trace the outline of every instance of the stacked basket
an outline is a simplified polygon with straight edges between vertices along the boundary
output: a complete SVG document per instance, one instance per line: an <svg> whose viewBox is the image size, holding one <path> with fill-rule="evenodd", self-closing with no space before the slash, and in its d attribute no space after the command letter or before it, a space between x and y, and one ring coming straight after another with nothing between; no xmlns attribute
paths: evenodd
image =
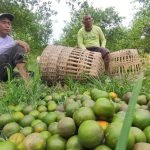
<svg viewBox="0 0 150 150"><path fill-rule="evenodd" d="M110 71L111 75L116 76L135 75L139 75L142 71L142 64L141 59L139 55L137 50L135 49L125 49L123 50L117 51L110 54Z"/></svg>
<svg viewBox="0 0 150 150"><path fill-rule="evenodd" d="M82 80L86 78L86 76L92 76L97 77L102 73L104 72L104 64L100 53L95 52L91 52L87 50L80 49L71 47L60 46L48 45L44 50L40 58L39 64L40 66L40 70L42 75L42 79L48 82L52 83L58 81L63 81L66 77L70 77L74 79Z"/></svg>

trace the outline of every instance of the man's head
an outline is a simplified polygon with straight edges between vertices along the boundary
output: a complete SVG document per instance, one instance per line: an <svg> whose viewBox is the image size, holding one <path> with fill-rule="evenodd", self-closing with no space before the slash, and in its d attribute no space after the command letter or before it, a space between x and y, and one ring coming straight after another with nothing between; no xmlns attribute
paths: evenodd
<svg viewBox="0 0 150 150"><path fill-rule="evenodd" d="M11 14L7 13L2 13L4 14L0 14L0 37L4 37L10 33L11 31L11 24L14 18L15 17Z"/></svg>
<svg viewBox="0 0 150 150"><path fill-rule="evenodd" d="M92 28L93 23L93 19L90 14L88 14L83 17L83 22L84 26L87 31L89 30L89 32Z"/></svg>

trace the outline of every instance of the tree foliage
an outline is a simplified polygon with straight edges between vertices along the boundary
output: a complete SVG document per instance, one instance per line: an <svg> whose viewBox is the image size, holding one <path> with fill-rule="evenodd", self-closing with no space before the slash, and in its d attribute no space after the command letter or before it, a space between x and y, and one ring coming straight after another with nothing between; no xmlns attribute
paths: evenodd
<svg viewBox="0 0 150 150"><path fill-rule="evenodd" d="M107 41L107 47L112 51L117 49L121 47L118 44L117 38L118 40L122 39L126 33L122 27L121 25L122 17L120 17L113 7L107 8L104 10L98 9L98 8L96 9L92 6L88 6L90 5L86 2L85 2L81 4L79 10L74 10L71 14L71 21L67 24L63 30L63 35L59 41L56 41L56 44L59 44L69 46L77 46L77 34L82 25L82 19L85 14L91 14L94 20L94 24L100 26L102 29L106 37Z"/></svg>
<svg viewBox="0 0 150 150"><path fill-rule="evenodd" d="M49 38L52 33L52 26L51 15L55 14L57 12L54 12L51 8L51 2L42 2L42 0L1 0L0 10L1 14L3 12L8 12L14 14L15 18L13 22L13 34L14 38L18 39L22 39L26 41L30 44L33 49L39 48L44 45L47 44Z"/></svg>
<svg viewBox="0 0 150 150"><path fill-rule="evenodd" d="M143 50L145 52L150 52L150 1L148 0L135 0L140 3L141 3L141 7L140 7L138 12L136 13L134 18L133 21L131 30L129 32L130 46L135 48Z"/></svg>
<svg viewBox="0 0 150 150"><path fill-rule="evenodd" d="M60 40L55 42L56 44L60 44L68 46L77 46L77 33L80 28L82 24L81 25L83 15L86 13L92 14L93 18L94 18L95 24L101 27L105 35L107 40L107 44L106 46L112 51L128 48L135 48L148 52L150 52L150 1L148 0L135 0L135 2L137 2L141 4L139 9L135 15L130 28L124 27L122 26L122 22L123 18L119 16L119 15L115 10L114 8L106 8L105 10L97 9L96 9L88 4L87 1L81 3L81 1L77 0L71 0L67 1L67 3L72 9L71 16L71 20L70 22L66 24L65 28L63 29L63 33L60 39ZM74 8L78 5L79 9L78 10L74 10Z"/></svg>

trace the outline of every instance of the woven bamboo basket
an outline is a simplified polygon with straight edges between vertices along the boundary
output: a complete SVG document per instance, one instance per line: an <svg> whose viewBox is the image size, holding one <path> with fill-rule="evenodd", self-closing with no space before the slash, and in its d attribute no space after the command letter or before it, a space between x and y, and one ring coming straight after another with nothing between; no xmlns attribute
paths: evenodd
<svg viewBox="0 0 150 150"><path fill-rule="evenodd" d="M123 50L122 50L110 53L110 71L111 75L118 76L133 75L137 75L141 73L142 71L142 62L137 50L135 49L125 49Z"/></svg>
<svg viewBox="0 0 150 150"><path fill-rule="evenodd" d="M62 47L60 46L56 46L54 47L49 45L49 46L46 47L43 52L41 56L40 57L39 66L40 64L40 70L42 74L42 79L48 81L54 81L54 83L57 79L57 65L58 57L61 52Z"/></svg>
<svg viewBox="0 0 150 150"><path fill-rule="evenodd" d="M142 62L144 67L142 67L146 70L150 70L150 54L145 54L142 58Z"/></svg>
<svg viewBox="0 0 150 150"><path fill-rule="evenodd" d="M95 52L91 52L87 50L80 49L71 47L60 46L48 45L44 50L40 58L39 64L42 77L43 80L47 80L45 81L52 83L50 82L63 81L66 77L70 77L74 79L82 80L86 78L86 76L92 76L97 77L102 73L104 72L104 65L103 60L100 53Z"/></svg>

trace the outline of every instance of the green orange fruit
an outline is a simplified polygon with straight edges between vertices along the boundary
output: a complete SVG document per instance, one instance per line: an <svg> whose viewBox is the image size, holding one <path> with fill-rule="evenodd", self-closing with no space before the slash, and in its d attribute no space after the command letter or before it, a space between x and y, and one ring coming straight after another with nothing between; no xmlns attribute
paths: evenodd
<svg viewBox="0 0 150 150"><path fill-rule="evenodd" d="M31 123L32 128L33 127L37 124L41 122L43 122L39 119L35 119L37 120L33 120Z"/></svg>
<svg viewBox="0 0 150 150"><path fill-rule="evenodd" d="M88 121L84 121L79 127L78 132L78 137L81 144L83 146L87 148L91 148L92 149L97 146L102 142L103 138L104 132L102 128L103 127L100 127L96 121L92 120L86 120Z"/></svg>
<svg viewBox="0 0 150 150"><path fill-rule="evenodd" d="M106 145L113 149L115 149L118 139L119 138L122 127L122 123L118 122L114 122L110 124L109 124L105 131L105 135ZM131 150L133 147L135 143L135 138L131 130L129 133L127 148L127 150Z"/></svg>
<svg viewBox="0 0 150 150"><path fill-rule="evenodd" d="M43 118L49 113L47 112L41 112L38 117L38 119L42 120L43 122Z"/></svg>
<svg viewBox="0 0 150 150"><path fill-rule="evenodd" d="M85 100L87 101L83 101L82 104L83 107L88 107L93 108L95 103L95 101L91 100Z"/></svg>
<svg viewBox="0 0 150 150"><path fill-rule="evenodd" d="M15 144L10 141L2 141L4 142L0 142L0 149L3 150L16 150L17 148Z"/></svg>
<svg viewBox="0 0 150 150"><path fill-rule="evenodd" d="M23 142L23 144L25 148L25 149L30 150L45 150L46 146L46 142L43 136L39 133L33 133L31 134L26 137L25 138Z"/></svg>
<svg viewBox="0 0 150 150"><path fill-rule="evenodd" d="M34 132L39 132L46 131L47 130L47 126L46 123L42 122L40 122L35 125L33 127Z"/></svg>
<svg viewBox="0 0 150 150"><path fill-rule="evenodd" d="M14 134L9 137L9 141L13 142L17 147L18 148L22 146L22 143L25 138L24 134L18 133L16 133Z"/></svg>
<svg viewBox="0 0 150 150"><path fill-rule="evenodd" d="M29 114L33 109L34 111L34 107L31 105L26 106L23 110L24 115L25 114Z"/></svg>
<svg viewBox="0 0 150 150"><path fill-rule="evenodd" d="M5 136L10 137L11 135L20 131L20 127L18 123L14 122L9 122L11 123L6 124L2 130L2 132Z"/></svg>
<svg viewBox="0 0 150 150"><path fill-rule="evenodd" d="M2 114L0 117L0 128L1 128L5 125L10 122L14 122L12 121L14 120L12 115L8 113L4 113L6 114Z"/></svg>
<svg viewBox="0 0 150 150"><path fill-rule="evenodd" d="M95 88L91 90L91 95L92 99L96 101L97 99L102 98L109 98L109 93L108 93L105 91L103 91Z"/></svg>
<svg viewBox="0 0 150 150"><path fill-rule="evenodd" d="M35 118L37 118L39 116L40 112L37 110L33 110L28 114L31 115Z"/></svg>
<svg viewBox="0 0 150 150"><path fill-rule="evenodd" d="M96 118L94 113L91 108L87 107L82 107L80 108L76 111L74 112L73 117L74 120L77 126L81 126L79 125L86 120L95 120Z"/></svg>
<svg viewBox="0 0 150 150"><path fill-rule="evenodd" d="M47 107L43 105L39 105L41 106L38 106L38 111L41 112L46 112L47 111Z"/></svg>
<svg viewBox="0 0 150 150"><path fill-rule="evenodd" d="M51 138L51 133L48 131L43 131L39 133L43 136L43 137L46 141L50 136Z"/></svg>
<svg viewBox="0 0 150 150"><path fill-rule="evenodd" d="M50 101L48 104L48 111L52 111L56 110L57 106L57 103L54 101Z"/></svg>
<svg viewBox="0 0 150 150"><path fill-rule="evenodd" d="M32 133L33 132L33 128L28 126L29 127L25 127L20 130L20 133L24 134L26 136Z"/></svg>
<svg viewBox="0 0 150 150"><path fill-rule="evenodd" d="M148 126L150 126L150 111L142 109L136 109L134 113L133 120L133 124L134 126L139 128L143 130L145 128Z"/></svg>
<svg viewBox="0 0 150 150"><path fill-rule="evenodd" d="M81 145L77 135L73 135L75 136L70 137L67 142L66 145L66 149L69 150L77 150L75 149L79 150L83 150L83 149L82 145Z"/></svg>
<svg viewBox="0 0 150 150"><path fill-rule="evenodd" d="M43 117L43 122L44 122L48 125L51 123L56 121L57 117L57 116L55 112L49 112L49 114L48 112L44 118Z"/></svg>
<svg viewBox="0 0 150 150"><path fill-rule="evenodd" d="M20 121L20 125L23 127L30 126L32 122L35 118L31 115L25 115L23 119Z"/></svg>
<svg viewBox="0 0 150 150"><path fill-rule="evenodd" d="M73 119L69 117L65 117L61 119L58 123L58 133L63 137L67 138L75 134L76 128L75 123Z"/></svg>
<svg viewBox="0 0 150 150"><path fill-rule="evenodd" d="M67 116L72 117L74 112L80 108L80 104L77 102L71 102L73 103L68 103L65 108L66 114Z"/></svg>
<svg viewBox="0 0 150 150"><path fill-rule="evenodd" d="M49 138L48 137L47 144L47 150L66 150L66 140L59 135L55 134L57 135L54 135Z"/></svg>
<svg viewBox="0 0 150 150"><path fill-rule="evenodd" d="M146 142L146 137L143 131L140 129L136 127L131 127L131 129L133 133L135 138L135 142L137 143L142 142Z"/></svg>
<svg viewBox="0 0 150 150"><path fill-rule="evenodd" d="M23 119L24 115L23 113L18 111L19 112L14 112L13 115L14 120L17 122L21 121Z"/></svg>
<svg viewBox="0 0 150 150"><path fill-rule="evenodd" d="M48 126L48 130L52 135L57 134L58 134L58 122L54 122L52 123Z"/></svg>
<svg viewBox="0 0 150 150"><path fill-rule="evenodd" d="M145 135L148 143L150 143L150 126L147 126L144 130Z"/></svg>
<svg viewBox="0 0 150 150"><path fill-rule="evenodd" d="M102 120L111 120L115 112L115 109L113 104L109 99L105 98L99 98L95 103L94 107L93 108L94 111L97 117Z"/></svg>
<svg viewBox="0 0 150 150"><path fill-rule="evenodd" d="M99 145L101 146L97 146L94 150L113 150L111 148L105 145Z"/></svg>

